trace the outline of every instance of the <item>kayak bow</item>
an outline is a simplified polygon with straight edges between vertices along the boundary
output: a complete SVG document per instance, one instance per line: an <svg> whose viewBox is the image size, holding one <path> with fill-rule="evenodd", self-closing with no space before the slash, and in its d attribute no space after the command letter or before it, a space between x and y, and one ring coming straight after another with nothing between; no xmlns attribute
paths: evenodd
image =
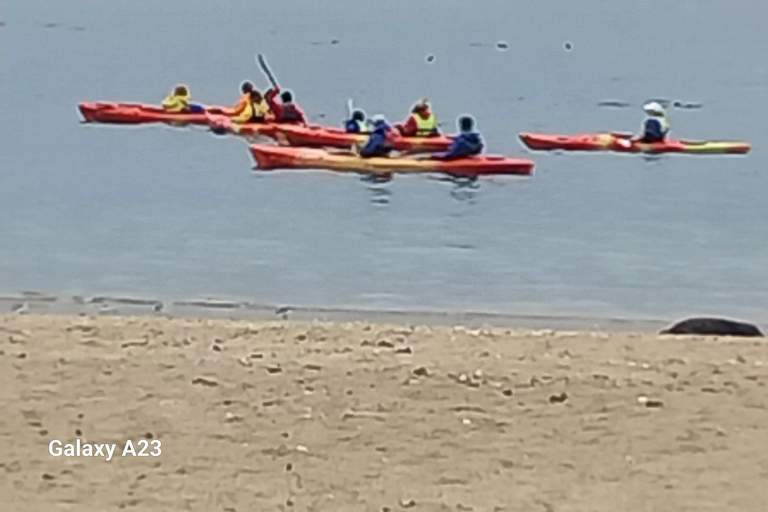
<svg viewBox="0 0 768 512"><path fill-rule="evenodd" d="M442 173L451 175L472 177L483 175L529 175L533 173L534 165L533 161L496 156L480 156L451 160L423 159L392 157L363 158L344 152L338 152L312 148L299 148L256 145L251 145L250 150L260 170L283 169L324 169L343 172L352 172L364 174L387 173Z"/></svg>

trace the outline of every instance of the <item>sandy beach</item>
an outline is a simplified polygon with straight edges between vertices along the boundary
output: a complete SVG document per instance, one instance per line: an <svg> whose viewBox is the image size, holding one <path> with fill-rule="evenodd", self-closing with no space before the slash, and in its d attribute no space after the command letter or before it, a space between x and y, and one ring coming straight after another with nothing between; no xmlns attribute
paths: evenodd
<svg viewBox="0 0 768 512"><path fill-rule="evenodd" d="M0 317L0 366L2 415L0 419L0 493L9 510L20 511L231 511L276 510L321 511L718 511L764 511L767 500L768 353L765 341L694 337L676 338L645 334L343 323L254 322L219 319L53 315L11 315ZM49 442L76 443L109 443L119 446L115 458L51 456ZM160 456L134 457L119 454L127 440L161 443Z"/></svg>

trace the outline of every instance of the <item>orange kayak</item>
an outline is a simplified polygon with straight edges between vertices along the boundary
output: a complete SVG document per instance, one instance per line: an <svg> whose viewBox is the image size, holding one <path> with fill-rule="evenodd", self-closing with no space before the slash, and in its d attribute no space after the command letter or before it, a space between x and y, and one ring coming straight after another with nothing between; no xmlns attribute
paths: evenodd
<svg viewBox="0 0 768 512"><path fill-rule="evenodd" d="M249 123L239 125L222 116L211 116L210 126L214 131L232 133L243 136L267 136L273 138L283 145L287 146L350 149L356 145L363 146L369 138L368 134L351 133L332 127L316 125L307 126L294 124ZM433 152L448 151L454 139L448 136L432 136L430 137L398 137L392 140L392 145L395 150L411 152Z"/></svg>
<svg viewBox="0 0 768 512"><path fill-rule="evenodd" d="M250 149L259 170L284 169L324 169L343 172L352 172L364 174L389 173L442 173L455 176L473 177L483 175L532 175L534 167L534 161L509 158L501 156L481 156L450 160L385 157L363 158L344 151L328 151L323 149L252 145Z"/></svg>
<svg viewBox="0 0 768 512"><path fill-rule="evenodd" d="M676 153L699 154L747 154L752 146L747 142L727 141L693 141L669 139L659 143L646 143L633 140L631 134L614 133L567 135L521 133L518 138L530 149L539 150L594 151L610 151L628 153Z"/></svg>
<svg viewBox="0 0 768 512"><path fill-rule="evenodd" d="M97 123L126 124L161 123L171 123L208 125L208 114L223 114L223 107L207 107L207 113L168 112L160 106L137 103L103 102L85 102L78 105L81 114L86 122Z"/></svg>

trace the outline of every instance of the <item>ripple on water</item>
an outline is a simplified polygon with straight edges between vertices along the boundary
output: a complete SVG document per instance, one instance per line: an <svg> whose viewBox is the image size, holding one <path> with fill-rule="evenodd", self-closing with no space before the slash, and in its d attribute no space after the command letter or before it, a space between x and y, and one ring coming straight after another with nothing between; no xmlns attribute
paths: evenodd
<svg viewBox="0 0 768 512"><path fill-rule="evenodd" d="M622 108L626 108L630 106L628 102L620 100L603 100L598 103L598 107Z"/></svg>

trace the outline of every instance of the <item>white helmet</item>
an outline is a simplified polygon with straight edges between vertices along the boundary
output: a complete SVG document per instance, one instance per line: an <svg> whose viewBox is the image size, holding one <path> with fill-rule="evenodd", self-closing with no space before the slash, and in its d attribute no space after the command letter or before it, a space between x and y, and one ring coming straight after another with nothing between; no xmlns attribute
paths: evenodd
<svg viewBox="0 0 768 512"><path fill-rule="evenodd" d="M376 114L371 118L371 122L375 125L380 125L378 124L386 123L387 121L384 115L380 114Z"/></svg>
<svg viewBox="0 0 768 512"><path fill-rule="evenodd" d="M645 112L651 115L665 115L665 111L663 107L657 102L653 101L644 105L643 108Z"/></svg>

